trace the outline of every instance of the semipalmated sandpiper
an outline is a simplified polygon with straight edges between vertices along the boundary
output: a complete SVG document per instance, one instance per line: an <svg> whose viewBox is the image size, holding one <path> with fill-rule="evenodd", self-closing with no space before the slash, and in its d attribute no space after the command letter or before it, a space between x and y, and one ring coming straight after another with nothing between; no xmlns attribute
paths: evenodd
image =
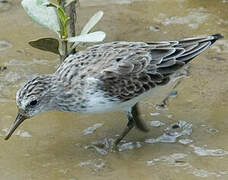
<svg viewBox="0 0 228 180"><path fill-rule="evenodd" d="M100 113L114 111L121 111L125 112L128 118L128 124L122 133L117 139L115 143L118 144L129 131L135 126L144 132L148 130L142 121L138 118L137 103L146 97L158 95L168 84L172 82L173 77L178 70L206 49L216 41L223 37L219 34L209 36L189 38L178 41L146 42L114 42L96 45L90 47L66 58L54 74L46 75L42 75L35 78L26 83L17 93L16 98L16 102L19 110L16 119L13 123L5 138L7 140L15 130L24 120L32 117L37 114L44 112L53 110L69 112Z"/></svg>

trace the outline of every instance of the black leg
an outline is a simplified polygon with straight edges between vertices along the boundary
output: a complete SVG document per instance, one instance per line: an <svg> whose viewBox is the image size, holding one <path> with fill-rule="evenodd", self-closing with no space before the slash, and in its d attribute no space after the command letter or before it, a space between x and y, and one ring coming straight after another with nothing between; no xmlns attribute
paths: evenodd
<svg viewBox="0 0 228 180"><path fill-rule="evenodd" d="M128 123L126 127L119 137L116 139L115 144L115 145L119 145L118 144L129 132L132 128L136 125L137 128L145 132L149 131L148 130L145 125L139 118L139 114L137 106L137 104L135 105L126 112L128 119Z"/></svg>
<svg viewBox="0 0 228 180"><path fill-rule="evenodd" d="M118 145L120 141L124 138L135 125L135 122L132 115L131 116L131 112L129 113L130 112L127 113L128 119L128 123L124 130L118 138L116 139L115 144L116 145Z"/></svg>

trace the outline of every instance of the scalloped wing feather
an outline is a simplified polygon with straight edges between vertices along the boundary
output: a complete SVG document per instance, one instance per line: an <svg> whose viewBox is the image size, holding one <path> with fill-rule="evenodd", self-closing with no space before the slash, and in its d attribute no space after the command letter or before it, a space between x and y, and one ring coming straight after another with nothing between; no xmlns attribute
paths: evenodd
<svg viewBox="0 0 228 180"><path fill-rule="evenodd" d="M156 86L166 85L170 80L170 76L187 63L202 52L212 44L214 40L214 36L209 36L207 37L202 37L190 38L179 41L158 42L142 43L129 43L127 47L124 41L124 46L120 46L122 42L115 42L118 48L124 48L118 51L118 57L111 60L109 64L112 68L103 69L100 78L104 83L104 90L112 96L116 96L123 100L128 100L145 92L150 90ZM115 45L111 47L115 49ZM110 76L111 71L113 76ZM126 54L126 47L128 52ZM107 70L109 75L107 76ZM123 54L120 52L124 52Z"/></svg>
<svg viewBox="0 0 228 180"><path fill-rule="evenodd" d="M210 36L190 38L177 41L146 42L114 42L96 45L92 46L69 57L61 64L56 73L57 73L62 81L71 83L73 86L74 82L78 82L77 78L89 77L93 77L99 80L102 85L99 84L99 88L109 97L116 97L122 101L125 101L142 94L152 89L157 86L161 86L166 84L170 81L171 75L191 60L202 52L218 39L222 38L222 36L218 34Z"/></svg>

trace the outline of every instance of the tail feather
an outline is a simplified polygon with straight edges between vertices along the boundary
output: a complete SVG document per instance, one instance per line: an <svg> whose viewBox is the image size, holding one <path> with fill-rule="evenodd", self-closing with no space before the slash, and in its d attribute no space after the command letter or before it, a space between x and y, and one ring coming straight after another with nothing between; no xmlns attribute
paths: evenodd
<svg viewBox="0 0 228 180"><path fill-rule="evenodd" d="M215 41L216 40L224 38L224 36L218 33L218 34L211 35L214 37Z"/></svg>
<svg viewBox="0 0 228 180"><path fill-rule="evenodd" d="M176 60L187 63L191 60L197 56L206 49L218 40L223 38L224 37L220 34L215 34L210 36L204 37L200 37L184 39L180 41L178 42L180 42L177 46L178 48L182 48L185 49L185 52L180 56L176 58Z"/></svg>
<svg viewBox="0 0 228 180"><path fill-rule="evenodd" d="M160 52L161 59L162 59L159 64L156 64L158 68L157 67L157 72L161 73L161 74L166 76L171 74L175 72L176 70L180 68L186 64L205 50L210 46L217 40L218 40L224 37L220 34L213 34L215 35L188 38L178 41L174 41L177 43L170 43L169 47L163 48L163 51L167 51L168 52L168 50L172 49L172 52L168 54L169 53L164 52L162 55ZM157 48L155 49L159 50L162 48ZM152 56L153 58L153 53Z"/></svg>

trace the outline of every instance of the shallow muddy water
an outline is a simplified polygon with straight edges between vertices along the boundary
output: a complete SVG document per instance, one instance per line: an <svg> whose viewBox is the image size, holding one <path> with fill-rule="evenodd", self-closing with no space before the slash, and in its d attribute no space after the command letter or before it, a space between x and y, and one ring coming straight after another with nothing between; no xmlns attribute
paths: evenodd
<svg viewBox="0 0 228 180"><path fill-rule="evenodd" d="M28 41L44 36L53 37L52 33L36 24L26 15L19 2L11 0L7 2L0 1L0 135L0 180L82 180L86 179L113 180L129 179L134 180L142 179L147 180L196 180L200 179L215 180L228 180L228 172L228 74L228 2L224 0L150 0L146 1L138 0L118 0L114 1L108 0L80 0L78 28L82 27L93 13L99 10L103 10L105 14L100 23L96 26L96 30L104 30L107 34L106 41L120 40L133 41L171 40L198 35L221 33L226 37L218 42L191 63L184 73L185 77L170 96L165 107L155 105L161 102L154 98L140 103L141 115L151 128L150 132L145 134L133 129L120 145L117 150L110 147L110 145L127 123L126 118L123 113L111 113L96 115L85 115L69 113L52 112L39 115L25 122L8 141L4 141L3 137L16 115L15 93L20 86L30 78L38 74L45 74L54 72L59 62L57 55L34 49L27 44Z"/></svg>

